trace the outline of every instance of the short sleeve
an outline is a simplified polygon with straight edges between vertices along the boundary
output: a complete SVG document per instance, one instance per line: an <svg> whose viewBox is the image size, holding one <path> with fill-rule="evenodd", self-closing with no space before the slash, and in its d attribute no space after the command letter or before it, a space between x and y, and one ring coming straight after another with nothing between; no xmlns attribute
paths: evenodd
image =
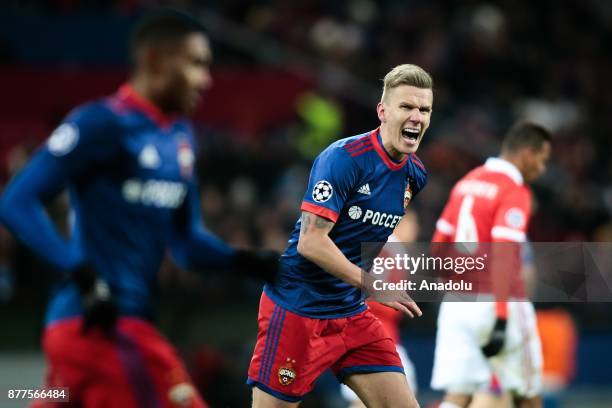
<svg viewBox="0 0 612 408"><path fill-rule="evenodd" d="M100 103L91 103L80 107L71 112L53 132L49 137L43 148L43 154L48 156L59 164L69 179L95 164L109 159L118 153L118 140L117 121L114 113Z"/></svg>
<svg viewBox="0 0 612 408"><path fill-rule="evenodd" d="M112 132L112 122L107 111L98 109L93 103L76 110L67 117L52 134L44 145L4 190L0 204L0 217L7 227L37 254L51 264L61 270L71 270L82 262L84 255L78 238L74 235L67 241L60 235L44 208L44 203L76 179L103 160L107 160L115 151L116 132Z"/></svg>
<svg viewBox="0 0 612 408"><path fill-rule="evenodd" d="M531 208L531 195L528 189L522 187L513 189L500 197L500 203L495 213L494 220L491 232L491 237L494 242L504 241L517 242L525 242L530 215Z"/></svg>
<svg viewBox="0 0 612 408"><path fill-rule="evenodd" d="M355 162L344 149L336 147L330 147L324 151L316 158L311 171L308 186L301 205L301 210L310 212L325 218L333 222L336 222L342 209L350 194L358 182L358 168Z"/></svg>
<svg viewBox="0 0 612 408"><path fill-rule="evenodd" d="M434 235L431 242L447 242L451 241L455 233L455 227L454 223L448 220L454 219L451 215L452 208L451 205L451 201L449 200L444 209L440 217L436 223Z"/></svg>
<svg viewBox="0 0 612 408"><path fill-rule="evenodd" d="M427 183L428 177L426 169L424 165L420 159L416 154L410 154L410 160L412 164L412 170L410 175L412 183L411 187L412 191L412 197L415 197L419 192L423 190Z"/></svg>

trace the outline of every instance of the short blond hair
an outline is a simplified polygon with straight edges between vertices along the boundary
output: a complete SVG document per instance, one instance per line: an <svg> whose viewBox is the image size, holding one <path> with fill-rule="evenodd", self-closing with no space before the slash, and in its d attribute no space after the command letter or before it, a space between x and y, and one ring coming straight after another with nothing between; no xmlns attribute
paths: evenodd
<svg viewBox="0 0 612 408"><path fill-rule="evenodd" d="M381 99L382 101L385 97L386 93L391 89L403 85L407 85L425 89L433 89L433 80L429 73L417 65L409 64L403 64L395 67L389 72L385 76L383 80L383 91Z"/></svg>

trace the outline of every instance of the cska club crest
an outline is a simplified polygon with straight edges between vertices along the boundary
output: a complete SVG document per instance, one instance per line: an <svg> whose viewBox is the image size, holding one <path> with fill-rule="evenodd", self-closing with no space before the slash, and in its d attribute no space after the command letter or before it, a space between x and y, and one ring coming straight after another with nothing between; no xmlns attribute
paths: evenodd
<svg viewBox="0 0 612 408"><path fill-rule="evenodd" d="M180 172L183 178L189 178L192 176L194 165L195 160L195 156L192 148L185 137L181 137L178 143L177 156L177 160L180 170Z"/></svg>
<svg viewBox="0 0 612 408"><path fill-rule="evenodd" d="M405 211L406 210L412 198L412 192L410 184L410 180L408 180L404 195L404 201L403 206Z"/></svg>
<svg viewBox="0 0 612 408"><path fill-rule="evenodd" d="M278 371L278 375L279 381L281 385L286 386L290 385L295 379L297 375L295 369L294 371L293 365L297 362L287 357L285 364L280 367Z"/></svg>

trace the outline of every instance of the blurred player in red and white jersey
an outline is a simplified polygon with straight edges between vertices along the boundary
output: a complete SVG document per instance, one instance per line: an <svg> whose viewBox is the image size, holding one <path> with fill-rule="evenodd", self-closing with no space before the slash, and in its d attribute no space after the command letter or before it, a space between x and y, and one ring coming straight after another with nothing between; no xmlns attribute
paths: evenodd
<svg viewBox="0 0 612 408"><path fill-rule="evenodd" d="M416 374L414 366L408 355L406 350L401 343L399 326L403 318L404 314L398 311L383 305L375 301L367 300L366 302L370 311L380 320L386 333L390 336L394 343L403 365L407 380L413 392L416 394L417 389ZM418 236L419 230L419 225L416 212L412 209L408 208L405 214L386 242L395 243L408 243L415 242ZM365 406L356 394L346 385L342 383L341 388L342 396L351 403L350 408L360 408ZM396 248L394 245L393 248L384 248L379 256L384 257L393 257ZM400 280L402 273L396 274L400 276L393 276L393 271L391 271L390 281Z"/></svg>
<svg viewBox="0 0 612 408"><path fill-rule="evenodd" d="M525 242L528 223L531 213L531 192L525 184L534 180L543 173L551 150L550 133L540 126L521 121L512 127L505 136L500 157L488 159L485 164L471 171L456 184L437 224L433 242L516 243L491 246L498 258L503 256L507 268L492 268L491 281L479 286L479 298L490 299L484 302L443 302L440 307L432 383L432 388L447 392L440 408L468 407L474 393L487 388L494 373L503 392L511 393L519 407L541 407L540 397L542 358L533 306L527 300L520 276L520 243ZM509 276L500 277L500 270L508 270Z"/></svg>

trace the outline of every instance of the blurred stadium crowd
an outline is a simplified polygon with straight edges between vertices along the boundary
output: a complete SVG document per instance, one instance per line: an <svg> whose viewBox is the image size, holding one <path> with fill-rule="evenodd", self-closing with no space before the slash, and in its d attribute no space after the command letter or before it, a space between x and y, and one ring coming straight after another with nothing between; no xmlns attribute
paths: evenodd
<svg viewBox="0 0 612 408"><path fill-rule="evenodd" d="M63 115L76 103L82 102L83 89L92 88L87 98L111 93L127 73L124 38L139 11L155 5L183 6L202 18L209 28L215 56L213 78L219 77L195 120L200 136L199 170L205 221L212 230L235 245L283 249L296 219L313 157L335 139L371 130L376 124L375 108L383 74L398 63L416 63L432 73L435 81L433 122L418 153L430 172L428 185L413 203L420 219L420 240L428 241L453 182L497 151L503 133L517 117L528 117L549 127L554 133L554 152L549 171L534 185L537 208L529 236L534 241L612 241L612 162L611 158L612 110L612 4L602 0L564 1L501 1L353 0L338 2L307 0L297 2L230 0L204 2L135 0L99 1L58 0L4 2L0 11L0 82L3 88L26 94L5 93L0 101L0 160L3 182L18 171L34 148L45 139ZM46 288L41 266L0 230L0 302L23 305L42 304ZM580 326L610 330L609 305L575 306ZM188 285L197 282L208 303L215 304L229 293L205 288L198 279L169 265L163 280ZM56 106L43 107L30 92L47 93L42 83L74 74L85 80L66 81L65 95L43 95ZM67 199L63 199L50 208L60 221L66 217ZM294 79L302 85L288 91L279 77ZM267 73L266 86L250 88L252 81ZM255 299L259 288L246 284L245 292ZM433 328L435 313L430 313L423 326ZM13 113L19 103L25 107L18 117ZM93 83L100 72L105 81ZM255 93L243 99L246 90ZM266 120L257 117L264 111Z"/></svg>

